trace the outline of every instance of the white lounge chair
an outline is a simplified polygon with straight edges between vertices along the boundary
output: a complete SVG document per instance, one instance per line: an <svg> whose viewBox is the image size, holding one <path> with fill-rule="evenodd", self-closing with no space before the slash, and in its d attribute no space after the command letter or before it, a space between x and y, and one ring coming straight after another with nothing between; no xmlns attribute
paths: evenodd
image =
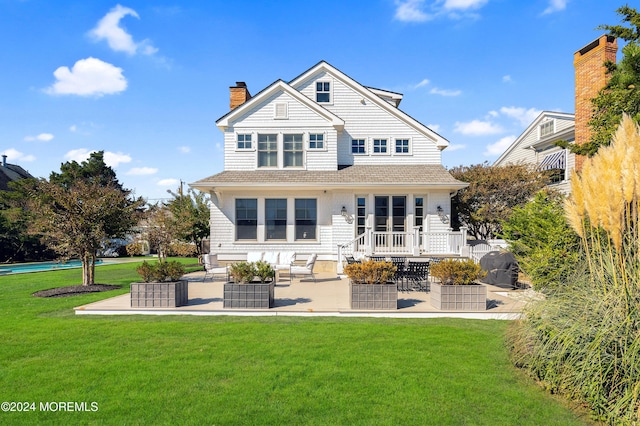
<svg viewBox="0 0 640 426"><path fill-rule="evenodd" d="M308 258L305 266L291 266L290 273L292 278L298 275L309 275L313 278L314 282L317 282L313 271L317 257L317 254L313 254Z"/></svg>
<svg viewBox="0 0 640 426"><path fill-rule="evenodd" d="M205 281L209 275L212 279L216 276L224 276L224 279L228 281L229 279L228 270L228 266L220 266L216 254L204 254L203 258L205 269L205 275L202 281Z"/></svg>

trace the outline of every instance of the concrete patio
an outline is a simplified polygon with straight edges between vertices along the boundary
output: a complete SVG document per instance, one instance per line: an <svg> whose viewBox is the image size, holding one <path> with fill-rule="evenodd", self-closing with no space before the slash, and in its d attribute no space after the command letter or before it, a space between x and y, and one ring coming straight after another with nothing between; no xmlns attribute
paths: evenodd
<svg viewBox="0 0 640 426"><path fill-rule="evenodd" d="M309 277L291 279L286 275L277 282L275 289L275 306L270 309L223 309L223 281L203 281L204 271L187 274L189 298L188 305L175 308L130 308L130 293L74 308L76 315L188 315L269 316L318 316L363 317L423 318L450 317L480 319L497 319L510 320L520 318L523 306L536 295L530 290L514 290L487 285L487 310L478 312L442 311L430 306L430 293L421 291L398 292L398 311L364 311L351 309L349 298L349 280L330 273L316 273L316 283Z"/></svg>

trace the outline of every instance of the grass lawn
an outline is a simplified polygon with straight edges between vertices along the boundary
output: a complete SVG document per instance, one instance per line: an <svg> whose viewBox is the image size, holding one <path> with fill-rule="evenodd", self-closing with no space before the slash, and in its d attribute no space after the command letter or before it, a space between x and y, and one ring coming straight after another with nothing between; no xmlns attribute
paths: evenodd
<svg viewBox="0 0 640 426"><path fill-rule="evenodd" d="M55 271L0 277L0 401L35 402L36 412L0 412L0 424L172 424L374 425L577 425L589 423L587 418L574 412L545 393L510 365L504 343L507 321L444 319L361 319L276 317L74 316L73 307L127 292L129 283L138 279L133 263L97 267L96 283L124 285L120 291L44 300L30 295L38 290L81 283L81 270ZM40 402L87 402L88 412L40 411Z"/></svg>

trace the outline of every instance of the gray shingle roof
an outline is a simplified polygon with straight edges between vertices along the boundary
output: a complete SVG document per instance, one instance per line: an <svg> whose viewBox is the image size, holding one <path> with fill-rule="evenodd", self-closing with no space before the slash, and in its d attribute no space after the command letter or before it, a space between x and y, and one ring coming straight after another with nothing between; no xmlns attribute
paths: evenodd
<svg viewBox="0 0 640 426"><path fill-rule="evenodd" d="M295 186L344 187L383 186L422 186L443 187L457 189L467 186L467 184L453 178L447 170L441 165L355 165L341 167L337 170L228 170L190 184L196 188L227 187L242 187L277 186L288 187Z"/></svg>
<svg viewBox="0 0 640 426"><path fill-rule="evenodd" d="M27 178L34 178L31 174L18 165L8 163L4 166L0 163L0 190L8 190L8 182L16 181Z"/></svg>

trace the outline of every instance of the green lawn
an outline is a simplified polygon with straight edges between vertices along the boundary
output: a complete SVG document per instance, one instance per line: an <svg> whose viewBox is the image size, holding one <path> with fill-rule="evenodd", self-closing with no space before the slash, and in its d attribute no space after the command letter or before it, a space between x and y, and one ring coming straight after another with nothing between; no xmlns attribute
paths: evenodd
<svg viewBox="0 0 640 426"><path fill-rule="evenodd" d="M129 283L136 280L135 265L125 264L97 267L96 282L123 285L123 290L68 298L40 299L30 295L37 290L80 283L80 270L48 272L0 277L0 401L36 402L36 412L0 412L0 424L176 424L373 425L580 425L588 421L539 389L510 365L504 343L505 321L445 319L355 319L282 317L74 316L73 307L127 292ZM74 402L97 403L97 412L40 411L40 402Z"/></svg>

